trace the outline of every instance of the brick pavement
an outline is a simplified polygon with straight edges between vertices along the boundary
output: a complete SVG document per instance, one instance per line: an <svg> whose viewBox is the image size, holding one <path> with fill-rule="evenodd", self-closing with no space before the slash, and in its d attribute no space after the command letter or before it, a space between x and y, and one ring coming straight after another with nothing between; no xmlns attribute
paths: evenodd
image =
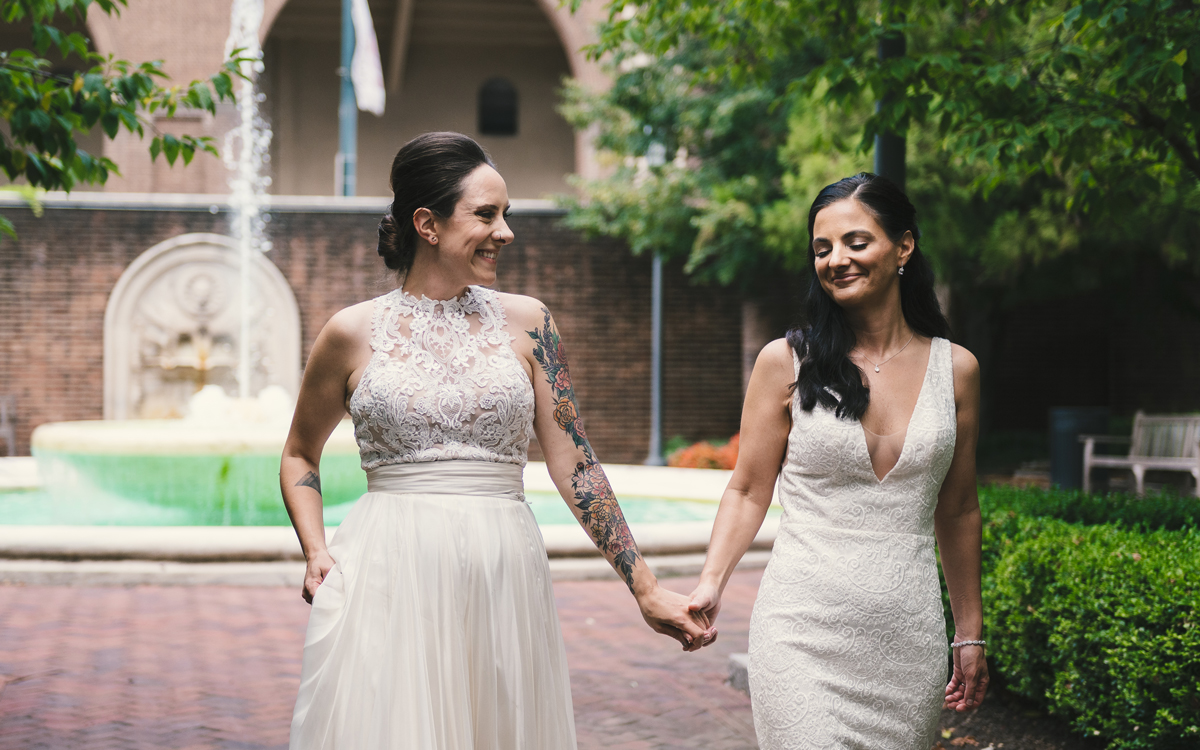
<svg viewBox="0 0 1200 750"><path fill-rule="evenodd" d="M7 750L143 749L212 750L261 750L286 747L291 709L298 683L300 654L308 608L293 589L214 587L120 587L100 588L0 586L0 748ZM729 652L745 649L749 614L761 572L737 572L728 587L718 643L696 654L684 654L672 641L648 631L622 582L556 582L555 589L568 652L580 748L664 749L703 748L722 750L756 747L747 697L723 684ZM695 578L665 580L670 589L688 591Z"/></svg>

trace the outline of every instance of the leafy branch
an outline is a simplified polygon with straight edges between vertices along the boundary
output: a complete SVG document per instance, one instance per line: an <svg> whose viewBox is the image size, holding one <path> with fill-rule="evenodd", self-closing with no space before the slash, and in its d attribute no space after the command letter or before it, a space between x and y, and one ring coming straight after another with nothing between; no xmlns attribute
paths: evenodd
<svg viewBox="0 0 1200 750"><path fill-rule="evenodd" d="M181 159L187 165L198 151L218 155L214 139L204 136L163 134L154 126L154 117L173 117L181 109L215 114L218 102L233 99L233 83L243 59L239 49L208 79L168 86L162 60L136 64L94 52L84 34L64 31L53 25L61 16L81 24L92 7L116 15L126 0L0 0L0 18L9 23L30 21L31 47L0 52L0 116L9 124L9 133L0 139L0 167L11 181L23 178L33 187L70 190L78 183L103 183L119 168L112 160L79 149L76 138L98 127L110 140L123 129L142 138L151 133L149 149L153 160L162 154L170 165ZM46 57L52 50L64 62L75 60L80 71L64 74Z"/></svg>

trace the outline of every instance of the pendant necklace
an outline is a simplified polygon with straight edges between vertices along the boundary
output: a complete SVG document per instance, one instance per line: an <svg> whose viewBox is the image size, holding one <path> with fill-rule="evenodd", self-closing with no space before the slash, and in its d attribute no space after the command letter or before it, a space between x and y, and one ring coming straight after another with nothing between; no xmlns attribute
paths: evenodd
<svg viewBox="0 0 1200 750"><path fill-rule="evenodd" d="M874 366L874 370L876 373L880 372L880 365L885 364L903 351L913 339L915 336L915 331L910 338L896 353L879 363L876 363L866 357L865 353L860 351L861 356Z"/></svg>

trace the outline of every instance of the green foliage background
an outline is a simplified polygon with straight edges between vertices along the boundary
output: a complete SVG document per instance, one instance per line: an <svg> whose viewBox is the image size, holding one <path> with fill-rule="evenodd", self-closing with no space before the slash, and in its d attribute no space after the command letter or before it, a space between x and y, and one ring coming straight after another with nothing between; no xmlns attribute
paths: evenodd
<svg viewBox="0 0 1200 750"><path fill-rule="evenodd" d="M782 279L807 273L807 208L822 185L871 167L874 134L891 129L908 136L908 189L923 231L922 243L948 293L955 339L977 354L984 374L983 428L992 422L993 367L1007 309L1103 290L1117 315L1151 319L1162 310L1200 317L1200 4L1178 0L906 0L863 2L852 0L647 0L637 3L614 0L593 53L608 67L614 86L600 94L571 83L562 110L575 127L595 133L605 177L575 181L580 194L564 199L572 227L625 239L635 253L656 252L681 261L697 282L734 286L752 298L769 296ZM875 50L880 39L899 32L908 40L907 56L882 61Z"/></svg>

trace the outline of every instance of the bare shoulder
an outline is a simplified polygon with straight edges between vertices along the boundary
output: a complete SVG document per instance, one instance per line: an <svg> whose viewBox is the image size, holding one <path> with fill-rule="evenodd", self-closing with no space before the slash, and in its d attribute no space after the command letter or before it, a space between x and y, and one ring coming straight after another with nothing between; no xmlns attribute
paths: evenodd
<svg viewBox="0 0 1200 750"><path fill-rule="evenodd" d="M792 350L786 339L781 338L768 343L760 352L757 358L752 375L752 379L773 386L790 386L795 379L795 371Z"/></svg>
<svg viewBox="0 0 1200 750"><path fill-rule="evenodd" d="M541 328L545 323L549 311L541 301L533 297L518 294L498 293L499 299L504 309L505 315L510 325L521 330L533 330Z"/></svg>
<svg viewBox="0 0 1200 750"><path fill-rule="evenodd" d="M951 348L953 369L955 374L955 379L964 378L969 381L978 381L980 369L977 358L968 350L960 345L952 343Z"/></svg>
<svg viewBox="0 0 1200 750"><path fill-rule="evenodd" d="M960 407L973 403L977 403L979 397L980 375L980 368L976 357L967 349L957 344L952 344L952 361L955 398Z"/></svg>
<svg viewBox="0 0 1200 750"><path fill-rule="evenodd" d="M756 368L762 366L773 369L783 370L790 376L794 371L793 349L784 337L769 342L760 352L756 360Z"/></svg>
<svg viewBox="0 0 1200 750"><path fill-rule="evenodd" d="M319 337L326 346L340 350L344 349L351 350L369 345L374 307L372 299L343 309L334 314L323 328Z"/></svg>

